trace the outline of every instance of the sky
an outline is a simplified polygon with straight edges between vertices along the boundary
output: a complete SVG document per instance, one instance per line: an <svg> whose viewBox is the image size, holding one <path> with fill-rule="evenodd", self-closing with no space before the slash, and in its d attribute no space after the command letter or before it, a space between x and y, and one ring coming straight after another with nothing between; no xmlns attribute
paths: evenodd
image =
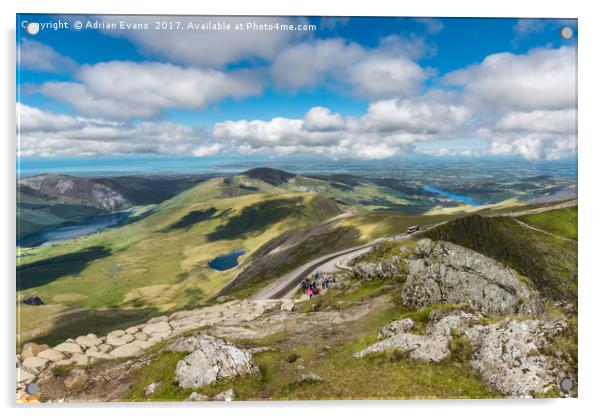
<svg viewBox="0 0 602 416"><path fill-rule="evenodd" d="M577 155L577 99L576 95L577 25L576 20L525 19L258 17L17 15L17 107L20 157L64 158L120 156L271 157L309 156L339 160L353 159L380 160L409 155L478 157L511 156L534 160L557 160ZM561 37L561 28L572 28L571 38ZM213 31L206 28L219 23L221 27Z"/></svg>

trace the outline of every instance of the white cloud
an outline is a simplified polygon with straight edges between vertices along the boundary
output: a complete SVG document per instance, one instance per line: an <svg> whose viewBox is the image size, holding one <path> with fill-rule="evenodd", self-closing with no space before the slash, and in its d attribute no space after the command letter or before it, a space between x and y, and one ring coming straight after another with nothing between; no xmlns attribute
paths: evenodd
<svg viewBox="0 0 602 416"><path fill-rule="evenodd" d="M134 124L50 113L27 105L17 104L17 112L19 119L19 156L92 156L138 154L180 155L187 154L203 156L201 149L212 150L216 150L208 139L208 133L201 127L193 128L170 122L147 122Z"/></svg>
<svg viewBox="0 0 602 416"><path fill-rule="evenodd" d="M318 40L298 44L290 47L275 58L271 70L272 76L277 86L294 90L322 85L350 94L371 99L388 98L403 95L411 95L418 92L429 72L413 61L427 51L427 47L420 38L402 38L398 36L390 36L382 39L378 48L366 48L356 43L337 38Z"/></svg>
<svg viewBox="0 0 602 416"><path fill-rule="evenodd" d="M26 38L22 38L17 54L18 59L17 63L21 69L43 72L62 73L72 71L78 66L71 58L62 55L49 46L34 40Z"/></svg>
<svg viewBox="0 0 602 416"><path fill-rule="evenodd" d="M252 74L243 71L235 73L225 73L216 70L189 68L168 64L147 62L139 63L120 61L112 61L90 65L81 66L76 75L78 82L47 82L35 88L36 91L54 99L68 103L85 115L107 117L119 120L138 118L150 118L160 115L162 111L169 108L202 109L208 104L217 102L227 97L239 98L258 94L261 89L258 81Z"/></svg>
<svg viewBox="0 0 602 416"><path fill-rule="evenodd" d="M513 29L517 34L522 35L541 32L545 29L546 25L546 20L542 19L520 18L517 22L513 28Z"/></svg>
<svg viewBox="0 0 602 416"><path fill-rule="evenodd" d="M495 125L495 130L516 131L564 134L575 134L576 130L577 114L576 109L565 109L567 110L545 111L517 112L509 112L499 119Z"/></svg>
<svg viewBox="0 0 602 416"><path fill-rule="evenodd" d="M155 16L115 16L111 17L103 16L102 20L118 23L125 20L129 23L148 23L152 30L106 30L107 34L124 37L136 44L143 53L166 58L172 62L189 65L219 68L232 63L237 63L243 60L269 60L296 39L309 34L309 32L282 30L247 30L247 23L259 25L273 24L286 25L303 23L306 19L289 17L262 17L258 16L246 17L176 16L161 16L160 21L172 26L179 23L185 27L189 24L194 25L192 30L154 30L155 21L160 20ZM218 24L231 24L232 30L205 30L199 25ZM234 30L235 25L242 25L245 30Z"/></svg>
<svg viewBox="0 0 602 416"><path fill-rule="evenodd" d="M197 157L204 157L214 155L218 153L222 150L222 146L218 143L215 143L210 145L200 146L193 150L192 154Z"/></svg>
<svg viewBox="0 0 602 416"><path fill-rule="evenodd" d="M444 29L444 25L443 24L439 19L431 18L414 18L415 21L424 25L427 32L431 34L435 34L440 32Z"/></svg>
<svg viewBox="0 0 602 416"><path fill-rule="evenodd" d="M451 84L460 85L464 87L467 102L476 107L485 106L496 111L507 110L515 111L558 110L576 107L576 51L574 47L562 47L557 49L535 49L524 55L518 55L506 52L488 56L484 61L479 64L455 71L445 76L443 80Z"/></svg>
<svg viewBox="0 0 602 416"><path fill-rule="evenodd" d="M422 97L385 100L372 103L363 117L346 117L322 107L315 107L309 110L302 119L275 118L269 121L255 120L226 121L215 125L212 132L213 139L229 143L235 147L243 146L245 152L289 154L314 154L340 158L381 159L412 151L415 143L432 140L443 140L454 137L469 116L469 110L458 105L441 103L434 100L438 93Z"/></svg>

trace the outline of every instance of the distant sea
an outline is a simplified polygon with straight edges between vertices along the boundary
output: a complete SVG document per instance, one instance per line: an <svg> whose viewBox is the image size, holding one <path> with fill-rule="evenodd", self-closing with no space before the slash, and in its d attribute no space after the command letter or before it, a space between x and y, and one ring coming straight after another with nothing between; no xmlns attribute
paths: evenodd
<svg viewBox="0 0 602 416"><path fill-rule="evenodd" d="M407 177L416 175L431 174L445 176L463 176L480 175L484 172L499 172L525 175L548 174L576 177L577 169L576 158L553 161L528 161L520 158L500 157L482 157L478 158L456 157L432 157L416 155L380 160L334 160L316 157L299 156L279 157L217 156L201 158L193 157L147 157L143 156L131 157L81 157L75 158L53 157L23 157L17 160L17 177L27 177L47 173L57 173L78 176L99 176L145 174L223 174L236 173L256 167L272 167L296 173L317 174L342 173L362 176L385 177Z"/></svg>

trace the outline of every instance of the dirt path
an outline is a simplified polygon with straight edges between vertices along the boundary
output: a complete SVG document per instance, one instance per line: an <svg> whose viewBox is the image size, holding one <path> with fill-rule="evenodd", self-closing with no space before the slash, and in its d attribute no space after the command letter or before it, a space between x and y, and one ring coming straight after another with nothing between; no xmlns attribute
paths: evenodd
<svg viewBox="0 0 602 416"><path fill-rule="evenodd" d="M544 206L545 207L540 207L529 210L513 212L505 213L500 214L495 216L518 217L526 215L536 214L546 212L551 210L567 208L577 206L578 199L573 199L575 200L568 201L560 204Z"/></svg>
<svg viewBox="0 0 602 416"><path fill-rule="evenodd" d="M577 241L569 238L563 237L558 235L538 228L530 225L515 218L513 218L514 221L520 225L526 228L557 238L563 240L575 243L577 243Z"/></svg>

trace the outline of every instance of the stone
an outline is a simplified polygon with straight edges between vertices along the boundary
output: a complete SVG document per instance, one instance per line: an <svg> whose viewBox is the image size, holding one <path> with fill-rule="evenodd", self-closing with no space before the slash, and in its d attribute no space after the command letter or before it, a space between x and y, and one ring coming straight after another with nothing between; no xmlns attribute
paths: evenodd
<svg viewBox="0 0 602 416"><path fill-rule="evenodd" d="M438 362L448 357L450 353L449 344L449 338L440 336L436 337L406 333L400 333L370 346L364 350L353 355L356 358L361 358L371 353L380 352L388 350L399 350L405 352L409 352L410 357L419 360L427 362Z"/></svg>
<svg viewBox="0 0 602 416"><path fill-rule="evenodd" d="M80 336L75 339L75 343L85 348L94 347L95 347L102 343L102 341L95 337L84 336Z"/></svg>
<svg viewBox="0 0 602 416"><path fill-rule="evenodd" d="M434 336L443 336L451 338L452 332L463 333L473 324L480 321L482 317L481 315L471 313L467 313L458 309L450 311L445 317L440 315L446 311L435 310L429 314L429 318L432 322L427 326L427 333Z"/></svg>
<svg viewBox="0 0 602 416"><path fill-rule="evenodd" d="M69 366L73 363L69 360L71 359L63 359L65 360L61 360L54 363L54 365L59 367L62 366Z"/></svg>
<svg viewBox="0 0 602 416"><path fill-rule="evenodd" d="M123 337L117 337L117 336L110 334L107 335L106 344L107 344L114 347L118 347L127 344L127 341L121 338Z"/></svg>
<svg viewBox="0 0 602 416"><path fill-rule="evenodd" d="M138 332L134 334L134 338L137 340L143 341L147 341L149 338L149 336L143 332Z"/></svg>
<svg viewBox="0 0 602 416"><path fill-rule="evenodd" d="M105 353L109 353L112 349L112 347L110 345L106 344L101 344L98 346L98 350Z"/></svg>
<svg viewBox="0 0 602 416"><path fill-rule="evenodd" d="M126 334L125 330L114 330L116 331L111 331L111 332L107 334L107 338L110 336L117 338L119 338Z"/></svg>
<svg viewBox="0 0 602 416"><path fill-rule="evenodd" d="M35 357L41 352L50 348L47 344L38 344L31 342L29 342L25 344L24 345L22 349L21 356L22 358Z"/></svg>
<svg viewBox="0 0 602 416"><path fill-rule="evenodd" d="M95 362L102 359L103 360L109 360L114 358L116 358L108 353L98 350L96 351L90 349L86 351L86 356L89 357L91 364L94 358Z"/></svg>
<svg viewBox="0 0 602 416"><path fill-rule="evenodd" d="M324 380L319 376L312 372L310 372L308 373L302 374L299 378L300 381L319 382Z"/></svg>
<svg viewBox="0 0 602 416"><path fill-rule="evenodd" d="M170 351L191 353L178 362L176 368L176 380L180 387L196 389L212 382L258 371L251 354L248 350L240 349L229 342L210 336L201 334L179 339L169 347Z"/></svg>
<svg viewBox="0 0 602 416"><path fill-rule="evenodd" d="M76 368L70 371L69 375L63 382L66 388L70 390L82 388L86 385L89 380L89 376L87 372L80 368Z"/></svg>
<svg viewBox="0 0 602 416"><path fill-rule="evenodd" d="M33 381L37 377L33 373L26 370L22 368L17 368L17 384L25 384Z"/></svg>
<svg viewBox="0 0 602 416"><path fill-rule="evenodd" d="M207 401L209 400L209 396L196 392L192 392L188 398L187 397L187 401Z"/></svg>
<svg viewBox="0 0 602 416"><path fill-rule="evenodd" d="M380 279L391 279L403 273L403 267L401 263L401 256L391 256L391 258L385 261L376 263L370 262L361 262L357 264L351 269L354 276L367 280ZM372 250L376 249L378 247L374 247Z"/></svg>
<svg viewBox="0 0 602 416"><path fill-rule="evenodd" d="M131 342L135 339L133 335L129 334L125 334L125 335L121 337L121 340L127 342L125 343L129 343Z"/></svg>
<svg viewBox="0 0 602 416"><path fill-rule="evenodd" d="M549 346L550 339L563 333L567 327L566 322L560 319L542 320L523 320L506 319L491 325L475 325L465 332L475 352L470 363L475 370L497 390L512 397L532 397L534 393L544 394L558 385L563 378L574 378L566 362L553 355L549 356L544 355L541 350Z"/></svg>
<svg viewBox="0 0 602 416"><path fill-rule="evenodd" d="M130 327L125 330L126 334L133 335L139 332L140 328L137 326L132 326L134 327Z"/></svg>
<svg viewBox="0 0 602 416"><path fill-rule="evenodd" d="M131 342L131 345L137 346L144 350L150 348L153 344L149 342L140 340L135 340Z"/></svg>
<svg viewBox="0 0 602 416"><path fill-rule="evenodd" d="M231 300L233 299L229 296L220 296L216 298L216 302L220 304L222 304Z"/></svg>
<svg viewBox="0 0 602 416"><path fill-rule="evenodd" d="M80 345L79 345L74 342L64 342L54 347L55 350L65 353L72 354L78 353L82 353L83 351Z"/></svg>
<svg viewBox="0 0 602 416"><path fill-rule="evenodd" d="M73 354L70 359L71 362L76 365L80 366L84 366L89 364L89 360L90 360L89 356L82 354Z"/></svg>
<svg viewBox="0 0 602 416"><path fill-rule="evenodd" d="M386 338L401 333L405 333L410 332L413 328L414 324L413 320L409 318L404 318L406 319L394 321L387 325L382 328L379 332L379 338Z"/></svg>
<svg viewBox="0 0 602 416"><path fill-rule="evenodd" d="M295 304L296 303L292 300L284 300L280 308L282 311L291 312L293 311Z"/></svg>
<svg viewBox="0 0 602 416"><path fill-rule="evenodd" d="M149 325L162 322L168 322L169 319L168 316L163 315L163 316L154 317L150 319L146 322L146 325Z"/></svg>
<svg viewBox="0 0 602 416"><path fill-rule="evenodd" d="M162 336L171 332L171 328L168 322L164 321L160 321L162 322L153 323L145 325L141 330L148 335L154 335L158 334Z"/></svg>
<svg viewBox="0 0 602 416"><path fill-rule="evenodd" d="M49 361L48 359L41 357L28 357L23 360L22 364L24 368L35 370L41 370L45 368Z"/></svg>
<svg viewBox="0 0 602 416"><path fill-rule="evenodd" d="M434 242L428 239L422 239L416 245L413 256L406 261L407 278L402 295L402 300L405 306L416 309L441 303L468 304L471 309L488 316L515 313L531 315L542 310L543 306L537 295L530 293L526 284L520 281L513 271L495 260L469 249L444 241Z"/></svg>
<svg viewBox="0 0 602 416"><path fill-rule="evenodd" d="M233 401L235 398L235 394L233 390L234 389L229 389L214 396L212 400L215 401Z"/></svg>
<svg viewBox="0 0 602 416"><path fill-rule="evenodd" d="M153 382L146 387L144 391L146 397L151 396L155 393L155 392L158 387L163 383L159 382Z"/></svg>
<svg viewBox="0 0 602 416"><path fill-rule="evenodd" d="M139 355L143 352L141 346L130 344L126 344L116 348L109 353L112 357L117 358L124 358L131 357Z"/></svg>
<svg viewBox="0 0 602 416"><path fill-rule="evenodd" d="M36 306L44 305L44 303L40 297L36 296L27 296L22 299L22 303L29 305Z"/></svg>

